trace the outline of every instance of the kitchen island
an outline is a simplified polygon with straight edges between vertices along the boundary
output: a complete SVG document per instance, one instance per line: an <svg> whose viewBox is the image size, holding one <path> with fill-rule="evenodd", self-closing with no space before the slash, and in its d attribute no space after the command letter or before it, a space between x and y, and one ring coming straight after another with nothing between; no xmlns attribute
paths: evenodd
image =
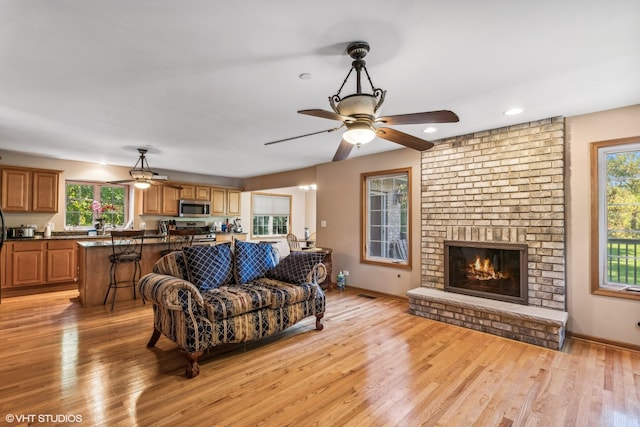
<svg viewBox="0 0 640 427"><path fill-rule="evenodd" d="M78 282L79 298L81 305L85 307L102 305L110 282L110 264L109 256L113 253L111 239L107 239L99 241L78 241ZM142 256L140 263L142 276L152 271L153 266L161 256L161 252L168 247L163 238L151 238L144 241ZM133 263L118 265L118 279L131 278L133 271ZM116 295L116 301L133 300L133 288L120 288Z"/></svg>

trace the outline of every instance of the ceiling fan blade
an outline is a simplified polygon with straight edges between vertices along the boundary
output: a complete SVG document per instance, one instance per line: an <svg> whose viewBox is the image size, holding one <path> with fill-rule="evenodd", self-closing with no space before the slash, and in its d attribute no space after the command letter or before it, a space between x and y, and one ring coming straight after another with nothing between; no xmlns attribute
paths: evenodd
<svg viewBox="0 0 640 427"><path fill-rule="evenodd" d="M376 136L389 141L397 143L406 147L421 151L425 151L433 147L434 144L426 140L421 139L397 130L389 128L378 128L376 131Z"/></svg>
<svg viewBox="0 0 640 427"><path fill-rule="evenodd" d="M440 111L424 112L380 117L375 121L390 125L419 124L434 123L444 123L459 122L459 117L454 112L447 110L440 110Z"/></svg>
<svg viewBox="0 0 640 427"><path fill-rule="evenodd" d="M343 139L340 144L332 160L333 161L340 161L345 159L348 157L354 146L354 145L348 142Z"/></svg>
<svg viewBox="0 0 640 427"><path fill-rule="evenodd" d="M334 112L329 111L320 109L308 109L306 110L302 110L298 111L298 113L312 116L317 117L329 119L339 121L353 121L353 118L346 116L341 115Z"/></svg>
<svg viewBox="0 0 640 427"><path fill-rule="evenodd" d="M128 179L124 180L108 181L105 183L110 184L124 184L133 182L135 181L131 179Z"/></svg>
<svg viewBox="0 0 640 427"><path fill-rule="evenodd" d="M270 145L295 139L301 138L318 134L322 133L326 133L335 131L343 127L344 126L340 126L335 128L334 128L306 134L293 137L286 138L278 140L265 143L264 145Z"/></svg>

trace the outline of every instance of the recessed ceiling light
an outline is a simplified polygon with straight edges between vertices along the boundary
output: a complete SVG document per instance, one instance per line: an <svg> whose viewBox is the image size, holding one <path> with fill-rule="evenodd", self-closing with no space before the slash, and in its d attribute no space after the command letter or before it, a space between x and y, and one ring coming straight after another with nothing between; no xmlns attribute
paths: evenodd
<svg viewBox="0 0 640 427"><path fill-rule="evenodd" d="M523 109L521 108L513 108L506 110L503 114L507 116L510 116L517 115L523 112Z"/></svg>
<svg viewBox="0 0 640 427"><path fill-rule="evenodd" d="M307 80L311 79L312 75L309 73L300 73L298 77L303 80Z"/></svg>
<svg viewBox="0 0 640 427"><path fill-rule="evenodd" d="M437 128L433 127L428 127L423 130L424 133L433 133L437 131Z"/></svg>

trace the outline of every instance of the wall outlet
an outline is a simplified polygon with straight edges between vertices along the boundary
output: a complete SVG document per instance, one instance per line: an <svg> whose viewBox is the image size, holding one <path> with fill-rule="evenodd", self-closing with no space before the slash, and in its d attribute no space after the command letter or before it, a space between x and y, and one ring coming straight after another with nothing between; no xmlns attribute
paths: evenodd
<svg viewBox="0 0 640 427"><path fill-rule="evenodd" d="M349 271L347 270L343 270L343 275L345 276L349 276Z"/></svg>
<svg viewBox="0 0 640 427"><path fill-rule="evenodd" d="M322 228L323 227L326 227L327 225L327 224L326 220L321 220L320 224Z"/></svg>

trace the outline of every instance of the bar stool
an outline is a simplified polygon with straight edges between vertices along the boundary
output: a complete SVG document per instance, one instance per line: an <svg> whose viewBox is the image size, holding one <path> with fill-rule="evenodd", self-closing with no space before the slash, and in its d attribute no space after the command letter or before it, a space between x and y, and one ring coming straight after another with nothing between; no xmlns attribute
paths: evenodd
<svg viewBox="0 0 640 427"><path fill-rule="evenodd" d="M140 261L142 257L142 252L145 230L115 230L111 232L112 246L112 254L108 256L111 263L110 270L110 282L104 299L103 306L107 303L109 293L113 288L113 295L111 307L112 312L115 305L117 288L133 287L133 298L136 299L136 282L140 279L141 273ZM124 280L117 280L117 274L118 266L127 263L133 263L133 270L131 278Z"/></svg>
<svg viewBox="0 0 640 427"><path fill-rule="evenodd" d="M190 247L193 243L194 237L197 233L197 230L193 229L169 229L167 237L167 248L161 251L160 255L163 256L175 251L178 251L185 247Z"/></svg>

